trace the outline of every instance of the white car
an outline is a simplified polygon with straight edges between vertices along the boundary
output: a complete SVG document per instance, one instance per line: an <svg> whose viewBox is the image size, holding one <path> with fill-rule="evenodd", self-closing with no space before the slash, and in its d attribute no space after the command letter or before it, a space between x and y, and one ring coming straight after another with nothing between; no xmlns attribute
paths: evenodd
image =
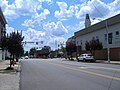
<svg viewBox="0 0 120 90"><path fill-rule="evenodd" d="M93 55L91 54L81 54L81 55L77 57L78 62L81 61L85 61L83 62L88 61L89 61L93 62L94 60Z"/></svg>
<svg viewBox="0 0 120 90"><path fill-rule="evenodd" d="M26 56L25 55L25 59L28 59L30 57Z"/></svg>

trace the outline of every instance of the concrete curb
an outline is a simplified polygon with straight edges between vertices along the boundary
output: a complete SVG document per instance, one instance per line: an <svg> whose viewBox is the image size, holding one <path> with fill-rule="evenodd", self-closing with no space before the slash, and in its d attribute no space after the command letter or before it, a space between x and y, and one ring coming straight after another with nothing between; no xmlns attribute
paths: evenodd
<svg viewBox="0 0 120 90"><path fill-rule="evenodd" d="M5 70L8 66L9 68L9 60L5 60L5 61L0 62L0 90L19 90L19 85L20 75L19 71L20 73L19 67L20 69L19 62L14 66L12 67L16 70Z"/></svg>
<svg viewBox="0 0 120 90"><path fill-rule="evenodd" d="M97 61L93 63L95 63L108 64L120 65L120 61L110 61L110 62L109 64L107 60L95 60ZM75 60L68 60L67 58L67 60L63 58L62 57L62 61L77 61L76 58L72 58Z"/></svg>

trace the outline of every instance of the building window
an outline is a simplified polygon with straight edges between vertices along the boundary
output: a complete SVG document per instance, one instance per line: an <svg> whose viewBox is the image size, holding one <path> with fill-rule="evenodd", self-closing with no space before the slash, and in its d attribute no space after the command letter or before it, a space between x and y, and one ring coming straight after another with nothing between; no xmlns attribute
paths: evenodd
<svg viewBox="0 0 120 90"><path fill-rule="evenodd" d="M95 37L91 38L94 39L95 39Z"/></svg>
<svg viewBox="0 0 120 90"><path fill-rule="evenodd" d="M81 47L82 45L82 39L81 41Z"/></svg>
<svg viewBox="0 0 120 90"><path fill-rule="evenodd" d="M96 35L96 39L99 39L98 35L97 37Z"/></svg>
<svg viewBox="0 0 120 90"><path fill-rule="evenodd" d="M116 35L119 35L119 31L116 31Z"/></svg>
<svg viewBox="0 0 120 90"><path fill-rule="evenodd" d="M112 37L113 39L112 33L109 33L108 36L108 43L111 44L112 44Z"/></svg>
<svg viewBox="0 0 120 90"><path fill-rule="evenodd" d="M77 40L77 44L78 46L78 42Z"/></svg>
<svg viewBox="0 0 120 90"><path fill-rule="evenodd" d="M105 38L105 41L107 41L107 34L104 34Z"/></svg>

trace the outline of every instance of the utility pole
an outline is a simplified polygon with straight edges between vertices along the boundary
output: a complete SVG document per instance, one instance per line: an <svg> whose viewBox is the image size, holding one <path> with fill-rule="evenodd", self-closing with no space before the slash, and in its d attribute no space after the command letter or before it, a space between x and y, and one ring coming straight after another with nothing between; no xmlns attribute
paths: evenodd
<svg viewBox="0 0 120 90"><path fill-rule="evenodd" d="M107 54L108 58L107 56L108 60L108 63L110 63L110 53L109 42L108 29L108 25L107 20L105 21L106 25L106 29L107 41L107 52L108 56Z"/></svg>
<svg viewBox="0 0 120 90"><path fill-rule="evenodd" d="M107 50L107 60L109 64L110 62L110 53L109 42L108 29L108 24L107 20L104 20L105 22L105 26L107 38L107 48L106 46ZM96 20L102 21L104 21L100 19L99 19ZM93 18L94 21L96 18Z"/></svg>

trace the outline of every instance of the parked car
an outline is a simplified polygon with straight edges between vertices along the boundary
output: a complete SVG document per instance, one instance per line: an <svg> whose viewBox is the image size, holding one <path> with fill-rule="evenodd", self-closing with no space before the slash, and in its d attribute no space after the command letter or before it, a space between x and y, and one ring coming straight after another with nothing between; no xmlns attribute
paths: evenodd
<svg viewBox="0 0 120 90"><path fill-rule="evenodd" d="M83 62L88 61L89 61L93 62L94 60L93 55L91 54L81 54L81 55L77 57L77 61L79 62L80 61L85 61Z"/></svg>
<svg viewBox="0 0 120 90"><path fill-rule="evenodd" d="M25 59L28 59L28 56L25 56Z"/></svg>

